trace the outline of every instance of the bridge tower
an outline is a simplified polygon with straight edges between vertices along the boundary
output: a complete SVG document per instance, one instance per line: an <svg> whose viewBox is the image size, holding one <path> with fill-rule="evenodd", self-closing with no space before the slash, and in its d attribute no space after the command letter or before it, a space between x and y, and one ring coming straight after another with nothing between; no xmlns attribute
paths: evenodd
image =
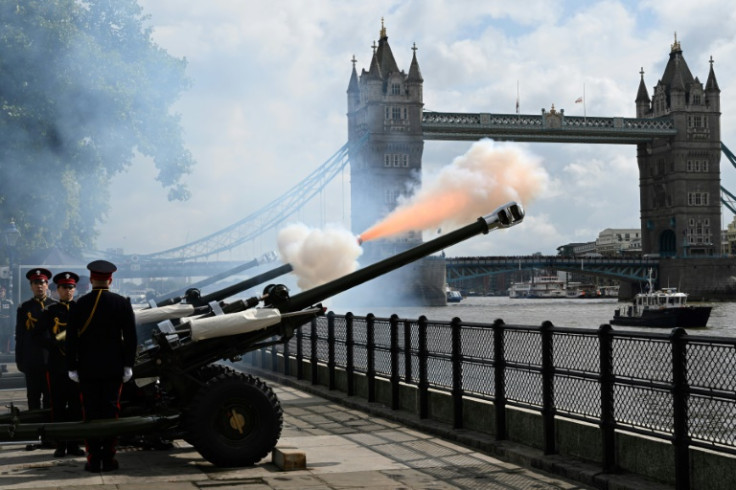
<svg viewBox="0 0 736 490"><path fill-rule="evenodd" d="M417 59L415 46L408 73L399 69L388 41L387 32L382 20L378 44L374 42L372 59L368 70L363 69L358 77L355 56L347 92L348 112L348 139L351 144L350 157L351 197L351 226L354 233L359 234L378 222L397 206L400 197L410 195L421 182L422 157L424 145L422 129L423 95L423 80ZM426 260L400 270L386 278L395 285L403 283L405 291L414 291L418 297L401 299L400 301L427 304L444 303L444 260L441 265ZM368 263L417 245L422 241L421 232L410 232L400 236L365 243L361 262ZM362 138L367 138L363 145L356 145ZM394 286L392 294L397 293Z"/></svg>
<svg viewBox="0 0 736 490"><path fill-rule="evenodd" d="M680 43L675 37L664 73L654 88L651 100L645 86L643 68L636 100L637 118L671 118L677 130L676 137L655 139L652 143L638 144L637 157L640 175L640 203L643 252L669 257L717 256L721 254L720 154L720 90L714 73L712 60L705 87L691 72L684 58Z"/></svg>

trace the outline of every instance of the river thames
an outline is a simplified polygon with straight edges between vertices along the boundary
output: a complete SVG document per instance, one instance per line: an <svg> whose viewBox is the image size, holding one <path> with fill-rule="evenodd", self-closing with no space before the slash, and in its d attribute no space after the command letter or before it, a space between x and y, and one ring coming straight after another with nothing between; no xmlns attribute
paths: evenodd
<svg viewBox="0 0 736 490"><path fill-rule="evenodd" d="M505 297L468 297L459 302L440 307L362 307L353 309L335 308L335 313L342 314L350 311L357 316L364 316L371 313L379 317L388 317L394 313L405 319L415 319L424 314L428 319L438 321L448 321L456 317L466 322L491 323L497 319L502 319L506 324L523 325L538 325L547 320L560 327L595 328L610 321L616 308L626 306L628 302L619 302L615 299L513 299ZM706 328L686 329L688 334L736 337L736 302L696 303L710 305L713 309ZM615 326L615 330L646 330L652 332L668 332L669 329L624 327Z"/></svg>

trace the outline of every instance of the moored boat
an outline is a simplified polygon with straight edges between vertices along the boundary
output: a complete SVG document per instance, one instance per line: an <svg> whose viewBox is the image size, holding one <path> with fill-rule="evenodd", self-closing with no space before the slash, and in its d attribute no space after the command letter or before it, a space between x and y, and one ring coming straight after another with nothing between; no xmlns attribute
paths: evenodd
<svg viewBox="0 0 736 490"><path fill-rule="evenodd" d="M567 298L567 294L564 281L555 276L535 276L531 281L522 283L513 283L508 291L510 298Z"/></svg>
<svg viewBox="0 0 736 490"><path fill-rule="evenodd" d="M462 294L458 291L454 290L449 290L447 291L446 292L446 299L448 303L457 303L463 300Z"/></svg>
<svg viewBox="0 0 736 490"><path fill-rule="evenodd" d="M679 291L675 288L664 288L654 291L652 285L651 270L648 283L649 287L647 291L636 295L632 304L624 308L619 308L615 310L613 319L609 322L613 325L630 326L661 327L669 328L682 327L706 327L712 308L708 306L695 306L687 305L687 294Z"/></svg>

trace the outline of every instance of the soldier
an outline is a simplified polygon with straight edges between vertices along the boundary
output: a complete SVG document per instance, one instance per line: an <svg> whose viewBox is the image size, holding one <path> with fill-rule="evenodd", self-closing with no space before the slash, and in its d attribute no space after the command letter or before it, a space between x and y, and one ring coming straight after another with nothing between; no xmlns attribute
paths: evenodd
<svg viewBox="0 0 736 490"><path fill-rule="evenodd" d="M13 308L13 304L12 300L6 297L6 290L4 286L0 285L0 353L8 353L12 352L12 343L13 333L11 321L11 313Z"/></svg>
<svg viewBox="0 0 736 490"><path fill-rule="evenodd" d="M42 268L36 268L29 271L25 276L30 282L33 297L21 304L17 311L15 334L16 347L15 352L17 369L25 375L28 406L29 410L44 408L49 408L49 397L46 376L47 350L37 341L38 335L34 332L45 309L55 303L48 295L48 281L53 277L49 270ZM34 449L30 445L27 449Z"/></svg>
<svg viewBox="0 0 736 490"><path fill-rule="evenodd" d="M48 349L48 378L53 422L65 422L81 420L82 416L80 393L79 385L71 380L68 375L69 368L66 356L65 343L66 331L71 307L75 304L73 300L79 276L73 272L63 272L54 276L53 280L59 297L59 302L48 307L42 315L39 341ZM62 457L66 454L73 456L84 456L85 452L79 446L78 441L68 440L57 440L54 457Z"/></svg>
<svg viewBox="0 0 736 490"><path fill-rule="evenodd" d="M105 260L97 260L88 264L92 291L79 298L72 310L67 328L66 347L70 379L80 382L85 420L117 418L119 414L119 400L122 384L131 380L137 345L134 312L128 299L109 290L113 274L117 269L115 265ZM84 470L93 472L117 470L119 464L115 458L116 448L116 438L87 438L87 461Z"/></svg>

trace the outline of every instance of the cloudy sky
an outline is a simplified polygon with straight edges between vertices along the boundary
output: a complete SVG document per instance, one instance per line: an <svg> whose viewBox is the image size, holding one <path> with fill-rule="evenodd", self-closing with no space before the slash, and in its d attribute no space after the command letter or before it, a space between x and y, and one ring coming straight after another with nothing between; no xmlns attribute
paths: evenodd
<svg viewBox="0 0 736 490"><path fill-rule="evenodd" d="M346 92L355 55L358 71L368 68L383 17L390 45L399 67L408 72L414 42L424 82L425 111L514 113L518 93L521 114L537 114L553 105L571 115L636 117L634 104L642 68L649 94L663 72L676 31L691 73L705 83L711 55L721 92L721 134L723 142L736 151L736 99L731 94L736 76L736 14L731 0L672 2L668 0L592 1L373 0L369 1L325 0L297 1L273 0L139 0L154 30L154 41L174 56L187 58L192 87L173 109L180 114L187 144L198 164L187 180L193 195L187 202L167 202L166 192L155 183L153 164L142 159L112 182L111 209L97 248L122 248L125 253L156 253L200 238L233 224L289 190L330 157L347 141ZM472 239L447 251L448 255L555 254L557 246L574 241L592 241L605 228L639 228L638 172L635 146L513 143L540 160L551 179L540 197L528 204L526 222L510 230ZM349 225L349 182L347 173L294 219L318 228L330 222ZM423 161L425 179L470 149L470 142L426 142ZM232 252L221 259L247 259L276 247L275 236L265 236L256 243ZM722 184L736 193L736 170L722 157ZM723 228L734 218L724 207ZM585 93L585 105L574 102Z"/></svg>

